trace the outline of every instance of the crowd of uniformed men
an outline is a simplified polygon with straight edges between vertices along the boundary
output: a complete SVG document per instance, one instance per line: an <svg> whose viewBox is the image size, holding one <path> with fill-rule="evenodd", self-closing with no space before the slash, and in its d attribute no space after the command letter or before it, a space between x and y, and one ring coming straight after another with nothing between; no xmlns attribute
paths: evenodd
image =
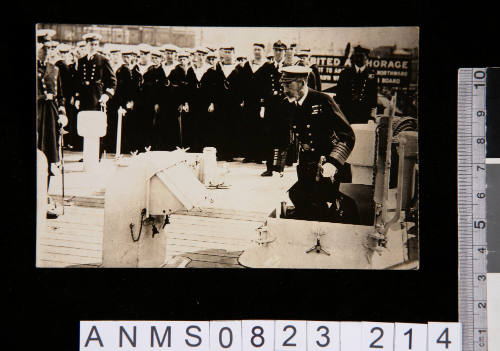
<svg viewBox="0 0 500 351"><path fill-rule="evenodd" d="M297 170L299 181L290 191L290 196L298 212L313 213L315 219L332 218L328 203L338 198L338 182L350 180L350 170L345 162L354 146L354 134L349 123L366 123L373 115L376 104L377 88L373 73L364 67L368 50L357 46L352 56L353 67L346 68L340 77L336 100L321 92L321 82L318 67L310 62L310 51L307 47L299 50L295 44L278 41L272 45L273 56L267 57L264 43L254 42L251 58L237 57L233 46L227 44L217 48L182 49L170 44L155 48L145 44L134 46L100 46L100 34L85 34L75 48L51 40L52 31L38 31L39 54L38 61L38 144L51 162L57 162L57 151L51 141L58 138L47 124L50 116L57 121L57 115L66 115L68 122L64 143L69 149L82 150L82 138L77 136L77 111L105 109L107 116L108 131L100 148L109 152L115 152L118 113L123 114L122 133L122 153L137 151L142 152L149 146L153 150L173 150L180 146L199 153L207 146L216 147L218 160L232 161L236 157L244 157L243 162L266 162L267 168L261 176L271 176L300 159ZM337 194L332 198L318 180L318 163L331 163L336 171Z"/></svg>

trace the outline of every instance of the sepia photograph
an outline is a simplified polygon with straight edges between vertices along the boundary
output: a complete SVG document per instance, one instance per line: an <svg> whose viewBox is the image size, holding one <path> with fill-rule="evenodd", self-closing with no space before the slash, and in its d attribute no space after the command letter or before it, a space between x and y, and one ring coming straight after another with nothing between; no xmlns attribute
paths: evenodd
<svg viewBox="0 0 500 351"><path fill-rule="evenodd" d="M37 205L36 266L40 268L245 268L413 270L419 269L419 204L418 109L419 27L197 27L39 23L36 27L36 101Z"/></svg>

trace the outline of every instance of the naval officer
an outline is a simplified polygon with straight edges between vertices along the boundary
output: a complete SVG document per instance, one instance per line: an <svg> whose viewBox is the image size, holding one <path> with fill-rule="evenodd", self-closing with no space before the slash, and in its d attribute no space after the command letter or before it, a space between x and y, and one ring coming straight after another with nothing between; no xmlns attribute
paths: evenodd
<svg viewBox="0 0 500 351"><path fill-rule="evenodd" d="M346 161L354 147L355 139L354 133L349 123L335 102L327 95L307 87L307 82L310 68L302 66L284 67L281 79L285 96L290 102L293 107L292 128L299 145L299 162L297 166L298 181L289 190L289 196L295 207L295 218L299 219L310 220L354 223L357 219L357 209L354 201L340 192L339 188L340 182L351 182L350 166Z"/></svg>
<svg viewBox="0 0 500 351"><path fill-rule="evenodd" d="M76 96L75 107L80 110L100 110L102 105L105 106L109 98L113 96L116 88L116 77L108 59L97 52L101 38L100 34L90 33L84 35L83 38L87 44L87 54L78 60L78 68L77 75L78 81L76 85Z"/></svg>
<svg viewBox="0 0 500 351"><path fill-rule="evenodd" d="M371 120L375 120L377 104L377 97L378 93L376 72L370 68L366 66L368 54L371 51L358 45L354 50L351 60L354 66L346 68L341 72L336 89L336 100L339 104L342 111L351 124L358 123L364 124Z"/></svg>

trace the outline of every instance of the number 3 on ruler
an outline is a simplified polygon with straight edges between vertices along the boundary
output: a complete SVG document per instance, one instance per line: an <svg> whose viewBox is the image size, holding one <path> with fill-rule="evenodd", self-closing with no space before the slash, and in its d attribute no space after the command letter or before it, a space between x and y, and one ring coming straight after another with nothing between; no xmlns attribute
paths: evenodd
<svg viewBox="0 0 500 351"><path fill-rule="evenodd" d="M428 351L461 351L461 327L459 323L445 323L430 322L428 325Z"/></svg>

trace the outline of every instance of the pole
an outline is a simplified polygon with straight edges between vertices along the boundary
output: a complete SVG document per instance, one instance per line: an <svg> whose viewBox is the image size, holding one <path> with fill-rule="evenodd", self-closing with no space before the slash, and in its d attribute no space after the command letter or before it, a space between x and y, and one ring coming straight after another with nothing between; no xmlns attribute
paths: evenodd
<svg viewBox="0 0 500 351"><path fill-rule="evenodd" d="M121 106L118 110L118 114L117 131L116 150L115 155L115 159L119 158L121 154L121 144L122 124L122 118L125 113L125 111Z"/></svg>
<svg viewBox="0 0 500 351"><path fill-rule="evenodd" d="M64 215L64 198L65 194L64 189L65 191L64 180L64 166L63 147L63 135L65 132L64 128L62 124L60 124L59 146L59 151L61 162L62 189L62 215Z"/></svg>
<svg viewBox="0 0 500 351"><path fill-rule="evenodd" d="M179 113L178 120L179 127L180 139L180 145L182 149L183 147L183 138L182 121L182 109Z"/></svg>

